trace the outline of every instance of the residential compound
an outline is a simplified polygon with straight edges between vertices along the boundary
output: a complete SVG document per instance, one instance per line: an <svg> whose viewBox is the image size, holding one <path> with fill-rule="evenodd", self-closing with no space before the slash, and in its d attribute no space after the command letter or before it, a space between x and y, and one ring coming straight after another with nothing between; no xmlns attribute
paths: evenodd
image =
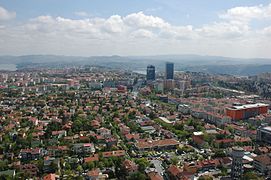
<svg viewBox="0 0 271 180"><path fill-rule="evenodd" d="M86 67L29 69L11 72L0 72L0 157L1 163L0 178L21 179L134 179L168 180L175 179L181 180L205 178L218 179L231 179L246 178L252 175L258 177L271 177L271 143L271 116L269 112L269 106L271 102L267 97L263 98L258 94L214 86L222 81L239 82L240 78L217 75L210 75L202 73L186 72L175 73L172 78L172 65L166 70L170 77L165 80L165 73L157 73L157 78L153 79L153 68L149 68L150 82L147 76L124 70L108 69L100 67Z"/></svg>

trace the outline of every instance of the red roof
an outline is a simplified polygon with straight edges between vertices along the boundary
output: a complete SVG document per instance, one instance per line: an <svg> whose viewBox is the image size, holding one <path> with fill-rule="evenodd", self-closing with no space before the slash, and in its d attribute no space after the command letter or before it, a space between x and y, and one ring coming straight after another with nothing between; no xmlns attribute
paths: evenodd
<svg viewBox="0 0 271 180"><path fill-rule="evenodd" d="M171 165L167 170L171 175L176 176L177 176L182 172L181 169L174 165Z"/></svg>
<svg viewBox="0 0 271 180"><path fill-rule="evenodd" d="M125 136L127 140L135 139L136 140L140 138L140 135L138 134L126 134Z"/></svg>
<svg viewBox="0 0 271 180"><path fill-rule="evenodd" d="M43 177L43 180L55 180L56 179L56 175L51 173L52 174L49 174Z"/></svg>
<svg viewBox="0 0 271 180"><path fill-rule="evenodd" d="M97 154L95 154L89 157L84 158L84 162L88 162L99 161L99 155Z"/></svg>
<svg viewBox="0 0 271 180"><path fill-rule="evenodd" d="M235 141L232 139L222 139L220 140L215 140L215 143L220 143L218 144L223 143L233 143Z"/></svg>
<svg viewBox="0 0 271 180"><path fill-rule="evenodd" d="M193 135L192 138L195 143L199 145L203 144L205 141L203 140L203 136L197 136Z"/></svg>
<svg viewBox="0 0 271 180"><path fill-rule="evenodd" d="M123 161L123 165L126 171L137 171L138 167L134 162L127 159Z"/></svg>
<svg viewBox="0 0 271 180"><path fill-rule="evenodd" d="M161 176L156 172L151 172L147 174L149 175L147 176L151 179L149 180L163 180L163 177Z"/></svg>
<svg viewBox="0 0 271 180"><path fill-rule="evenodd" d="M136 145L139 149L146 148L161 147L163 147L173 145L179 145L179 142L177 140L173 139L165 139L163 140L139 140L136 144Z"/></svg>
<svg viewBox="0 0 271 180"><path fill-rule="evenodd" d="M70 149L66 146L50 146L46 149L51 150L55 150L66 151Z"/></svg>
<svg viewBox="0 0 271 180"><path fill-rule="evenodd" d="M41 151L41 149L40 148L37 148L33 149L20 149L22 150L19 152L24 153L39 154Z"/></svg>
<svg viewBox="0 0 271 180"><path fill-rule="evenodd" d="M88 172L87 175L91 177L98 177L100 173L100 169L96 168L97 169L94 169Z"/></svg>
<svg viewBox="0 0 271 180"><path fill-rule="evenodd" d="M211 166L217 167L220 163L218 159L214 159L212 160L205 160L197 162L197 165L201 168Z"/></svg>
<svg viewBox="0 0 271 180"><path fill-rule="evenodd" d="M256 157L254 157L254 161L256 161L266 166L267 166L271 165L271 159L269 155L263 154L265 155L260 155Z"/></svg>
<svg viewBox="0 0 271 180"><path fill-rule="evenodd" d="M124 151L126 150L116 150L118 151L114 151L104 152L102 153L103 157L115 157L124 156L126 152Z"/></svg>

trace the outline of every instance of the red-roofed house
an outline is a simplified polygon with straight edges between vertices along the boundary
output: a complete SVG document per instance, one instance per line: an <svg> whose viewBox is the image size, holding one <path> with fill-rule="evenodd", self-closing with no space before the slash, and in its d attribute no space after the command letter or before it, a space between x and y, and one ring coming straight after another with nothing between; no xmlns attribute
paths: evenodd
<svg viewBox="0 0 271 180"><path fill-rule="evenodd" d="M92 154L94 155L84 158L84 162L88 163L89 162L99 161L99 155L97 154Z"/></svg>
<svg viewBox="0 0 271 180"><path fill-rule="evenodd" d="M126 174L130 174L138 171L138 167L137 164L134 163L134 162L127 159L125 160L124 160L122 165L126 173Z"/></svg>
<svg viewBox="0 0 271 180"><path fill-rule="evenodd" d="M171 165L167 170L167 172L171 180L180 180L181 179L181 175L182 171L181 169L174 165Z"/></svg>

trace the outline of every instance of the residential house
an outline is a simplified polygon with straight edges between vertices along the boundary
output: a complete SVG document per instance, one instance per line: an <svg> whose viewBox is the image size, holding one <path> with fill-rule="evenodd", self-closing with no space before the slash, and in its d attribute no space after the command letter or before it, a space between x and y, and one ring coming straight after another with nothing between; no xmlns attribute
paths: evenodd
<svg viewBox="0 0 271 180"><path fill-rule="evenodd" d="M99 161L99 155L98 154L94 154L88 157L84 158L84 162L86 163L90 162Z"/></svg>
<svg viewBox="0 0 271 180"><path fill-rule="evenodd" d="M20 166L20 171L21 171L25 174L30 176L31 177L37 177L37 176L39 172L39 171L38 167L34 164L25 164Z"/></svg>
<svg viewBox="0 0 271 180"><path fill-rule="evenodd" d="M76 143L78 144L74 144L72 148L72 151L76 154L87 155L85 154L95 153L95 148L93 143Z"/></svg>
<svg viewBox="0 0 271 180"><path fill-rule="evenodd" d="M67 146L49 146L47 149L49 157L50 156L55 157L59 157L64 155L65 153L66 155L69 149Z"/></svg>
<svg viewBox="0 0 271 180"><path fill-rule="evenodd" d="M147 174L148 178L151 180L163 180L164 179L161 175L160 176L158 172L153 171L148 173Z"/></svg>
<svg viewBox="0 0 271 180"><path fill-rule="evenodd" d="M43 177L43 180L58 180L59 178L59 176L55 174L51 173L46 175Z"/></svg>
<svg viewBox="0 0 271 180"><path fill-rule="evenodd" d="M60 166L60 162L58 158L48 157L44 159L43 167L43 171L46 173L54 173Z"/></svg>
<svg viewBox="0 0 271 180"><path fill-rule="evenodd" d="M104 180L108 179L108 175L107 174L103 174L100 170L101 169L97 168L95 169L94 169L86 173L88 174L86 174L87 178L85 179L90 180Z"/></svg>
<svg viewBox="0 0 271 180"><path fill-rule="evenodd" d="M104 158L111 157L120 157L125 156L126 153L125 150L115 150L117 151L113 151L103 152L102 155Z"/></svg>
<svg viewBox="0 0 271 180"><path fill-rule="evenodd" d="M67 134L68 133L64 130L60 130L62 131L52 131L52 137L58 139L59 139L66 136Z"/></svg>
<svg viewBox="0 0 271 180"><path fill-rule="evenodd" d="M176 149L179 144L179 142L177 140L173 139L154 140L147 139L140 139L135 143L135 147L140 151L157 150L175 149Z"/></svg>
<svg viewBox="0 0 271 180"><path fill-rule="evenodd" d="M203 132L194 132L192 136L193 143L199 147L201 148L205 146L205 145L209 143L205 142L204 137L204 136Z"/></svg>
<svg viewBox="0 0 271 180"><path fill-rule="evenodd" d="M172 165L167 169L167 173L170 179L173 180L179 180L181 179L181 175L182 171L181 169L174 165Z"/></svg>
<svg viewBox="0 0 271 180"><path fill-rule="evenodd" d="M138 171L138 165L133 162L133 161L127 159L125 160L124 160L122 164L123 168L127 175L129 175Z"/></svg>
<svg viewBox="0 0 271 180"><path fill-rule="evenodd" d="M23 160L33 160L38 159L43 156L43 150L40 148L36 148L32 149L21 149L20 152L19 157Z"/></svg>

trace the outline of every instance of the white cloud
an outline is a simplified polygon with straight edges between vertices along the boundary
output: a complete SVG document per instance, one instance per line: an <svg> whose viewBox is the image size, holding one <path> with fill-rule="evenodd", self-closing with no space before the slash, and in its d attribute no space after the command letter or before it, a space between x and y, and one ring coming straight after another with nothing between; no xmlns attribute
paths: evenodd
<svg viewBox="0 0 271 180"><path fill-rule="evenodd" d="M162 38L171 39L180 39L178 40L192 39L196 37L197 35L193 28L193 26L189 25L185 26L168 26L167 28L163 28L160 34L161 39Z"/></svg>
<svg viewBox="0 0 271 180"><path fill-rule="evenodd" d="M268 48L261 48L261 46L268 47L271 40L271 27L254 30L249 23L252 19L260 20L262 18L268 18L270 13L271 5L265 6L261 6L243 7L238 7L227 10L223 16L219 16L219 20L199 27L194 27L191 25L173 25L159 17L144 14L143 12L129 14L125 16L115 15L105 18L92 17L79 19L73 19L61 17L45 16L41 16L31 19L25 23L21 23L16 25L0 27L0 38L5 46L0 46L0 54L12 54L16 53L21 54L47 54L86 55L108 55L112 54L129 55L136 55L182 53L194 53L216 55L250 57L248 56L271 57L271 55ZM251 55L247 52L255 52Z"/></svg>
<svg viewBox="0 0 271 180"><path fill-rule="evenodd" d="M137 30L131 33L131 36L135 38L152 38L156 35L152 34L154 33L148 30L142 29L138 29L140 30Z"/></svg>
<svg viewBox="0 0 271 180"><path fill-rule="evenodd" d="M158 17L150 16L145 15L143 12L137 12L139 13L134 13L130 14L123 18L124 22L128 25L135 28L165 28L170 26L170 24L166 22L162 19Z"/></svg>
<svg viewBox="0 0 271 180"><path fill-rule="evenodd" d="M0 6L0 20L8 20L12 19L16 17L16 12L12 12L7 10L4 8Z"/></svg>
<svg viewBox="0 0 271 180"><path fill-rule="evenodd" d="M246 23L254 19L271 18L271 4L270 4L266 6L261 5L255 6L246 6L236 7L229 9L224 13L220 15L220 18L235 21L241 21Z"/></svg>
<svg viewBox="0 0 271 180"><path fill-rule="evenodd" d="M111 33L119 33L124 32L125 26L124 22L123 21L121 16L117 15L114 15L108 18L108 19L104 21L103 25L103 29L108 32Z"/></svg>
<svg viewBox="0 0 271 180"><path fill-rule="evenodd" d="M230 22L216 22L208 25L205 25L202 27L196 30L201 36L206 38L225 39L231 39L238 38L247 34L249 30L249 28L247 25Z"/></svg>
<svg viewBox="0 0 271 180"><path fill-rule="evenodd" d="M264 28L262 31L263 34L271 37L271 26Z"/></svg>

